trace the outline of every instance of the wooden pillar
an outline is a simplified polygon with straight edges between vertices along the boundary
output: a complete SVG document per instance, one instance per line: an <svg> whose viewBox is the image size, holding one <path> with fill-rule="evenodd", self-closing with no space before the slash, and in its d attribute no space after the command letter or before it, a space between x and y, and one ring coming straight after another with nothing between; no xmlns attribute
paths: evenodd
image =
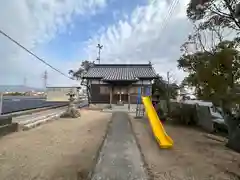
<svg viewBox="0 0 240 180"><path fill-rule="evenodd" d="M110 108L112 108L112 97L113 91L112 93L113 89L111 84L110 89Z"/></svg>
<svg viewBox="0 0 240 180"><path fill-rule="evenodd" d="M128 93L127 91L128 95L128 110L130 110L130 101L131 103L130 95L131 93L130 92L131 86L128 87Z"/></svg>

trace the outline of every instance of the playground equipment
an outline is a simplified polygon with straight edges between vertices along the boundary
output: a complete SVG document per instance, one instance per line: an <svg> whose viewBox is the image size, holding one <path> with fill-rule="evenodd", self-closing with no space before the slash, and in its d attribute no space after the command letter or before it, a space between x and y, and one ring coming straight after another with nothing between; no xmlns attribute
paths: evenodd
<svg viewBox="0 0 240 180"><path fill-rule="evenodd" d="M172 147L173 145L173 141L170 136L168 136L157 114L153 106L149 96L144 97L143 95L142 100L143 103L148 116L149 121L154 135L161 149L162 148L167 149Z"/></svg>
<svg viewBox="0 0 240 180"><path fill-rule="evenodd" d="M142 98L142 88L141 87L139 88L138 89L137 103L136 110L136 118L142 118L144 115L144 105L143 107L141 96Z"/></svg>

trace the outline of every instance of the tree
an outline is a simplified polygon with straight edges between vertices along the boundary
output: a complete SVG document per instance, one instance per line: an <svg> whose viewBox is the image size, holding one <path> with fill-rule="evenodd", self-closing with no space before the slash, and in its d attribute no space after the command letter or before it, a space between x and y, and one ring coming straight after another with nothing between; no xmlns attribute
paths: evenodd
<svg viewBox="0 0 240 180"><path fill-rule="evenodd" d="M86 60L82 62L81 65L78 70L69 70L69 74L74 78L78 80L81 80L83 75L89 70L89 68L93 66L94 64L94 62L91 62L87 60Z"/></svg>
<svg viewBox="0 0 240 180"><path fill-rule="evenodd" d="M240 39L236 38L232 41L224 41L220 43L214 48L210 51L198 51L192 54L183 54L178 61L178 67L189 73L189 75L185 78L183 83L194 87L195 85L198 97L205 99L214 100L214 96L220 97L220 95L225 96L229 88L232 89L238 84L240 76L240 71L237 70L240 68L239 51L236 49L239 45L239 40Z"/></svg>
<svg viewBox="0 0 240 180"><path fill-rule="evenodd" d="M73 79L79 80L81 81L81 85L85 86L87 91L88 101L89 104L90 102L90 88L88 83L89 82L84 79L83 78L83 77L87 72L91 66L92 67L94 64L94 62L91 62L87 60L86 60L82 62L81 65L78 70L69 70L69 74L71 75Z"/></svg>
<svg viewBox="0 0 240 180"><path fill-rule="evenodd" d="M178 61L178 67L189 73L189 74L184 80L182 84L195 87L196 95L201 99L211 101L215 105L221 106L223 113L225 122L228 127L229 136L233 137L232 135L240 132L237 128L240 122L240 117L233 116L232 109L233 107L240 104L239 81L240 77L239 70L240 67L239 38L236 38L231 41L227 40L224 32L231 30L237 34L240 34L240 9L239 0L190 0L187 9L187 15L190 20L192 20L195 32L189 36L188 40L181 48L183 54ZM195 47L193 51L189 53L189 45L194 45ZM235 138L235 140L239 141L240 140Z"/></svg>
<svg viewBox="0 0 240 180"><path fill-rule="evenodd" d="M190 2L188 5L187 10L187 14L188 18L194 22L198 22L200 20L204 22L206 24L213 24L222 28L226 28L225 27L239 31L240 31L240 22L237 16L238 12L236 8L237 5L240 1L238 0L190 0Z"/></svg>
<svg viewBox="0 0 240 180"><path fill-rule="evenodd" d="M235 81L238 81L238 73L236 72L238 67L238 51L236 50L239 43L239 38L236 38L232 41L225 41L224 30L227 28L236 30L238 33L240 29L240 22L236 17L237 11L236 6L239 0L190 0L187 9L187 15L190 20L192 20L194 28L194 33L188 37L188 40L181 48L183 55L179 60L179 67L183 69L184 71L189 73L189 76L184 79L183 84L185 84L196 87L196 93L199 98L207 100L218 101L220 94L225 95L224 93L234 88ZM189 53L188 48L189 45L194 45L196 49L191 53Z"/></svg>
<svg viewBox="0 0 240 180"><path fill-rule="evenodd" d="M240 53L238 49L239 47L239 38L236 38L232 41L224 41L220 42L217 46L210 51L198 51L192 54L183 54L178 61L178 67L189 73L189 75L184 79L183 84L195 87L197 96L201 99L210 101L214 104L222 107L225 115L229 113L232 117L231 109L237 104L240 104L239 88L240 72ZM225 121L229 128L230 135L236 127L232 127L229 119Z"/></svg>
<svg viewBox="0 0 240 180"><path fill-rule="evenodd" d="M178 94L178 88L177 84L172 82L168 84L168 82L164 80L163 79L160 75L156 75L158 76L154 81L152 87L152 94L154 94L157 90L160 96L160 98L165 99L166 99L168 95L167 92L169 92L169 97L172 99L176 99L176 98Z"/></svg>
<svg viewBox="0 0 240 180"><path fill-rule="evenodd" d="M179 88L176 83L175 83L171 80L170 79L171 77L169 71L167 76L168 80L166 81L159 75L157 75L157 77L154 81L153 85L152 86L152 92L153 96L160 96L156 98L159 98L165 100L166 102L168 114L169 114L171 110L170 109L170 99L176 99L178 95L178 90ZM159 106L159 109L156 111L162 111L162 110Z"/></svg>

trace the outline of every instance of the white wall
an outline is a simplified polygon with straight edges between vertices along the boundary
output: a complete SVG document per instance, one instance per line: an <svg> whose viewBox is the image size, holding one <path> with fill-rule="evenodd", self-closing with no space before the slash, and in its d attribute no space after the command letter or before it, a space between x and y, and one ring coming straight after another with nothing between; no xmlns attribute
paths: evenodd
<svg viewBox="0 0 240 180"><path fill-rule="evenodd" d="M138 85L144 84L142 85L151 85L151 81L149 80L143 80L141 81L137 81L136 83L132 83Z"/></svg>
<svg viewBox="0 0 240 180"><path fill-rule="evenodd" d="M77 88L73 87L48 87L47 90L47 101L69 101L69 96L66 94L69 93L72 89L72 92L76 94L77 96Z"/></svg>

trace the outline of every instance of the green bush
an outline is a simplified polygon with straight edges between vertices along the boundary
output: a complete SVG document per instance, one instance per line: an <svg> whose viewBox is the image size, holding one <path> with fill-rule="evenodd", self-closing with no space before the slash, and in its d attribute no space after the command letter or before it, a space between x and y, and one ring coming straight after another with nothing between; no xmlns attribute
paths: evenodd
<svg viewBox="0 0 240 180"><path fill-rule="evenodd" d="M196 108L194 104L184 104L175 102L171 102L170 105L171 112L167 116L176 122L180 124L189 125L193 125L197 123L197 119Z"/></svg>

